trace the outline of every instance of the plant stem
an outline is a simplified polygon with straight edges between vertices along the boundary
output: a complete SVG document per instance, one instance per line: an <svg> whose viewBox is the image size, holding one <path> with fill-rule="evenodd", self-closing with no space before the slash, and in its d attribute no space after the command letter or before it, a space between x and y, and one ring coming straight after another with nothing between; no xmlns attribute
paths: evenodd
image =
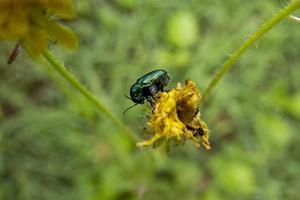
<svg viewBox="0 0 300 200"><path fill-rule="evenodd" d="M51 53L47 50L46 49L43 53L43 54L47 61L54 67L56 71L60 73L64 78L66 80L79 92L83 95L98 108L98 110L108 117L114 124L118 127L133 140L135 140L136 136L126 127L124 123L123 123L100 102L93 94L78 81L72 73L68 71L62 63Z"/></svg>
<svg viewBox="0 0 300 200"><path fill-rule="evenodd" d="M282 9L277 13L270 19L260 26L257 31L244 41L230 56L225 62L220 69L215 75L214 77L209 84L205 91L203 96L203 100L205 100L210 93L215 87L220 80L233 66L245 51L251 46L261 37L272 28L284 19L291 13L296 10L300 8L300 0L295 0L290 2L287 6Z"/></svg>

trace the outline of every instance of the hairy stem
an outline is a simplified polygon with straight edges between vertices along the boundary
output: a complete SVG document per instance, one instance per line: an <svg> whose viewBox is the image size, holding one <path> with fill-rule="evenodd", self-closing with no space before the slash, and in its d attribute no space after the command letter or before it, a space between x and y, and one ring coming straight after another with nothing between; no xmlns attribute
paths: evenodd
<svg viewBox="0 0 300 200"><path fill-rule="evenodd" d="M43 53L43 54L47 61L54 67L56 71L60 73L64 78L66 80L79 92L84 96L92 103L96 106L99 111L104 114L108 118L118 127L133 140L135 140L136 136L126 127L124 123L123 123L112 113L97 99L94 95L77 80L72 73L68 71L62 63L51 53L47 50L46 49Z"/></svg>
<svg viewBox="0 0 300 200"><path fill-rule="evenodd" d="M220 69L215 75L214 77L209 84L205 91L203 96L203 100L205 100L210 93L225 74L230 70L245 51L251 46L261 37L272 28L288 16L294 11L300 8L300 0L292 0L287 6L282 9L277 13L270 19L260 26L257 31L244 41L231 55L225 62Z"/></svg>

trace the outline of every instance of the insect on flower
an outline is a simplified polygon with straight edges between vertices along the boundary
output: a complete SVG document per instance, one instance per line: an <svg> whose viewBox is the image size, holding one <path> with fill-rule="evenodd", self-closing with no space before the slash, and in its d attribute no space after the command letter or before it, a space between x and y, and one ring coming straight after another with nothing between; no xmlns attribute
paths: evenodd
<svg viewBox="0 0 300 200"><path fill-rule="evenodd" d="M156 94L160 91L163 92L165 87L169 83L170 79L170 75L164 70L160 69L149 72L138 79L137 79L136 83L133 84L130 89L130 97L129 97L125 95L128 99L132 100L135 104L131 106L124 111L123 115L131 108L139 104L144 104L146 99L152 106L153 106Z"/></svg>
<svg viewBox="0 0 300 200"><path fill-rule="evenodd" d="M156 146L162 139L166 145L171 144L181 144L188 140L192 141L196 147L200 147L201 145L207 150L211 149L209 138L209 130L205 122L201 118L201 114L198 108L201 100L201 94L192 80L187 80L184 85L178 84L177 87L166 92L162 92L159 97L160 98L155 99L155 105L153 106L153 110L148 120L147 124L150 130L151 136L142 141L137 143L137 146L147 146L152 145Z"/></svg>

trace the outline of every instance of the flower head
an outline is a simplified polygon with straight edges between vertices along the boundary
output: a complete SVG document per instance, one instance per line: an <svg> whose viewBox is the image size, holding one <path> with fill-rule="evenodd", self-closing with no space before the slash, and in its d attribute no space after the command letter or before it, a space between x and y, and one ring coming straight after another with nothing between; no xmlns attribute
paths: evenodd
<svg viewBox="0 0 300 200"><path fill-rule="evenodd" d="M209 131L206 123L201 120L200 116L200 112L198 110L199 104L201 99L201 95L194 82L190 80L187 80L184 86L178 84L176 88L166 92L161 93L155 104L153 112L148 122L149 127L154 130L154 135L150 139L137 143L137 146L145 146L154 144L157 141L162 138L165 138L167 142L176 142L174 143L183 142L186 140L192 140L196 147L200 147L201 143L206 149L210 149L209 136Z"/></svg>
<svg viewBox="0 0 300 200"><path fill-rule="evenodd" d="M73 32L64 26L56 22L55 18L71 19L74 15L72 0L0 0L0 39L9 40L18 40L22 46L25 47L31 56L35 57L41 54L44 49L47 48L49 38L57 41L64 46L68 48L75 48L77 45L77 37Z"/></svg>

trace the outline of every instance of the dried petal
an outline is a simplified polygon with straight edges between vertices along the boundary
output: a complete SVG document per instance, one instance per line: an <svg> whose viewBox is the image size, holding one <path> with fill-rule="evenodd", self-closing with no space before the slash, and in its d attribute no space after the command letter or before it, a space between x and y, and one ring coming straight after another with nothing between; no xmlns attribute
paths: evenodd
<svg viewBox="0 0 300 200"><path fill-rule="evenodd" d="M150 139L137 143L137 146L145 146L154 144L161 138L165 138L167 142L183 143L186 140L192 140L196 147L199 147L201 143L206 149L210 149L209 136L209 131L206 123L201 120L200 116L200 112L198 110L199 104L201 99L201 95L194 82L188 79L183 87L179 83L176 88L171 90L168 92L163 92L156 100L153 112L149 119L148 124L154 131L154 135Z"/></svg>

